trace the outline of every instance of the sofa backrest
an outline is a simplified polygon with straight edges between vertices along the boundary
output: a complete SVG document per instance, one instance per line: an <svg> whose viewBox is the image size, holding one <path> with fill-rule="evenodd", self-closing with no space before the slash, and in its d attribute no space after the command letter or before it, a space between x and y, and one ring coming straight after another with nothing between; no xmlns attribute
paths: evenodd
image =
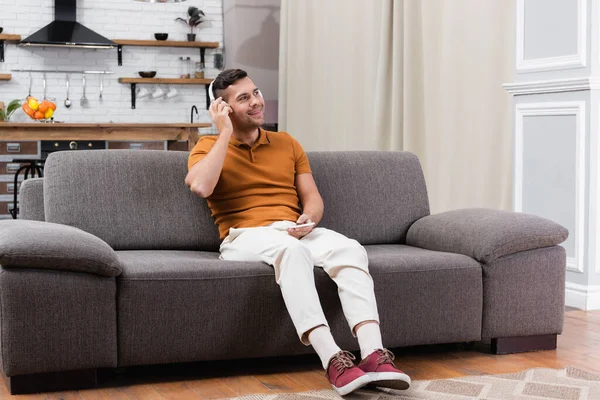
<svg viewBox="0 0 600 400"><path fill-rule="evenodd" d="M46 161L44 183L44 212L46 221L74 226L96 235L118 250L133 249L166 249L219 250L219 235L205 200L197 197L185 186L184 179L187 172L187 152L109 150L105 151L69 151L52 153ZM321 225L352 237L364 244L391 243L402 243L411 224L421 217L430 214L423 175L417 157L405 152L308 152L309 158L315 179L325 203L325 216Z"/></svg>
<svg viewBox="0 0 600 400"><path fill-rule="evenodd" d="M44 206L46 221L74 226L98 236L116 250L148 249L219 250L219 235L205 200L194 195L184 184L187 168L188 152L115 150L97 151L84 151L57 152L50 154L45 164L44 174Z"/></svg>
<svg viewBox="0 0 600 400"><path fill-rule="evenodd" d="M429 205L424 176L418 159L414 154L407 152L377 151L353 151L351 152L309 152L308 155L315 180L325 205L325 213L320 225L334 230L357 240L363 245L374 244L404 243L408 229L416 220L429 214Z"/></svg>

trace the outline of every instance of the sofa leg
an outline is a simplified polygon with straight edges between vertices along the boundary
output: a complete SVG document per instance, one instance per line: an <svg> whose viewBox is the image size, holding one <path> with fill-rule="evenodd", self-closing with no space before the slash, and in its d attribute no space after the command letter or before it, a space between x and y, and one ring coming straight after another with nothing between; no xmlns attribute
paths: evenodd
<svg viewBox="0 0 600 400"><path fill-rule="evenodd" d="M6 378L7 385L9 390L12 395L21 394L27 394L43 392L84 389L96 387L97 383L97 369L80 370L57 372L11 376Z"/></svg>
<svg viewBox="0 0 600 400"><path fill-rule="evenodd" d="M551 334L549 335L528 336L522 337L516 337L494 338L491 341L491 352L494 354L507 354L533 351L548 350L553 350L557 348L557 334Z"/></svg>

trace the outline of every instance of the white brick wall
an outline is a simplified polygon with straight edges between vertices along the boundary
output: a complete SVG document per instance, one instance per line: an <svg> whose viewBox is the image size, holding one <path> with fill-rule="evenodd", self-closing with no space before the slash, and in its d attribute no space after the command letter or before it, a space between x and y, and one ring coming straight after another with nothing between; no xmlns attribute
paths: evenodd
<svg viewBox="0 0 600 400"><path fill-rule="evenodd" d="M190 56L192 64L200 59L200 49L143 47L125 46L123 50L123 66L118 66L116 50L33 48L19 47L14 42L5 44L5 62L0 64L0 73L12 73L13 79L7 82L0 82L0 101L8 102L16 98L23 98L27 95L29 80L28 73L11 72L12 69L30 69L105 70L115 72L104 77L103 101L99 102L99 75L87 75L87 97L90 101L88 106L81 108L79 101L82 95L82 75L71 75L71 86L70 97L73 105L68 109L63 105L66 93L66 74L48 74L48 97L56 97L58 106L55 116L56 120L74 122L189 122L191 105L196 105L200 111L200 122L210 122L205 101L205 89L203 85L175 85L180 95L174 99L145 97L137 100L136 110L131 109L130 85L117 83L118 77L138 77L137 71L156 70L158 77L178 77L180 73L180 56ZM110 39L132 39L153 40L155 32L169 32L169 40L185 40L189 28L182 23L173 21L177 17L185 17L188 6L197 6L207 14L206 21L196 29L197 40L223 43L223 24L221 0L189 0L183 3L163 4L144 3L131 0L77 0L77 20L89 28ZM4 29L3 33L20 34L25 37L41 28L54 19L54 0L0 0L0 24ZM206 49L206 78L213 78L219 71L213 68L214 49ZM42 74L34 73L32 94L39 98L43 97ZM20 109L12 118L13 122L31 121ZM155 85L138 85L153 90Z"/></svg>

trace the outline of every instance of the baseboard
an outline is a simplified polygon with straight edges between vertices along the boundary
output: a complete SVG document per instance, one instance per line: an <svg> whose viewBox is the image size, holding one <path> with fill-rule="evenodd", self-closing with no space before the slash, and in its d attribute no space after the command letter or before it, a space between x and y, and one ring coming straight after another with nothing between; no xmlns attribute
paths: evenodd
<svg viewBox="0 0 600 400"><path fill-rule="evenodd" d="M584 310L600 310L600 286L588 286L567 282L566 283L566 292L565 302L567 306L573 307Z"/></svg>

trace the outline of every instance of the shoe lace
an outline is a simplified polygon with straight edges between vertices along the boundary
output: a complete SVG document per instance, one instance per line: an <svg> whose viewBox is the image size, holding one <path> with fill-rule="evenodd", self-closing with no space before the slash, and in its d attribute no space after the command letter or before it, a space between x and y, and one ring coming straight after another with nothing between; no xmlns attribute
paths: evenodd
<svg viewBox="0 0 600 400"><path fill-rule="evenodd" d="M334 366L338 372L342 373L345 369L354 367L353 359L355 361L355 356L351 353L347 351L340 351L333 356L329 364Z"/></svg>
<svg viewBox="0 0 600 400"><path fill-rule="evenodd" d="M393 361L395 358L394 354L390 351L386 349L379 349L381 350L377 350L377 354L380 356L377 361L378 365L382 364L387 363L394 365Z"/></svg>

